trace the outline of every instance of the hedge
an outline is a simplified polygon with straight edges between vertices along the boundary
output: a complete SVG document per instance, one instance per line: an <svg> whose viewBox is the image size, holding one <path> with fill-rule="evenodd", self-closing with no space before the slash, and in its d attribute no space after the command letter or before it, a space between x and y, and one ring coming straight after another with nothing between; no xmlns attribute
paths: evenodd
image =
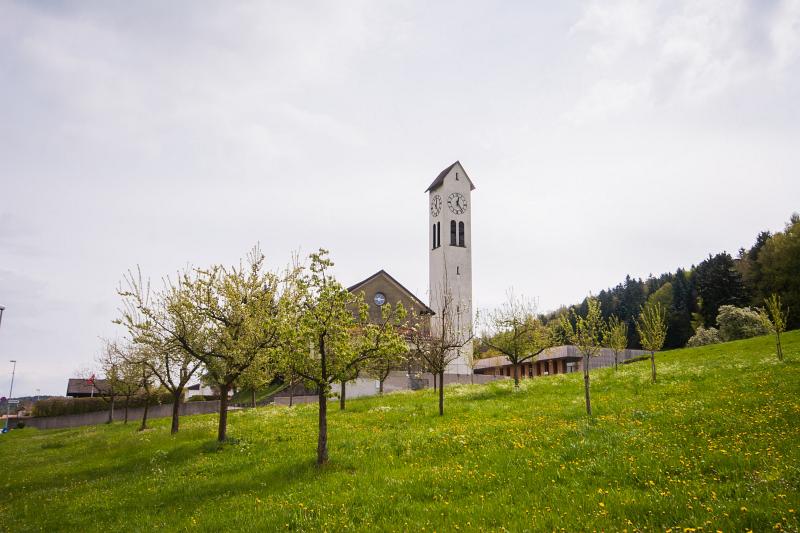
<svg viewBox="0 0 800 533"><path fill-rule="evenodd" d="M77 398L61 397L55 397L39 400L33 405L32 414L35 417L55 416L77 414L110 410L110 400L102 397ZM172 395L165 391L160 392L150 399L150 405L172 403ZM135 396L130 399L128 407L143 407L145 403L145 396ZM124 408L125 398L116 397L115 408L120 409Z"/></svg>

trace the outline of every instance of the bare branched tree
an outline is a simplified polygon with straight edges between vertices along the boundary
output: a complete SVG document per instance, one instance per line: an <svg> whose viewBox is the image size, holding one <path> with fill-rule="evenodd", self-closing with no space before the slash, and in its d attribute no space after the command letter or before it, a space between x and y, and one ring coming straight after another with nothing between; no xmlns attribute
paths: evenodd
<svg viewBox="0 0 800 533"><path fill-rule="evenodd" d="M430 329L420 325L415 326L410 333L409 338L412 356L418 359L423 367L429 370L439 382L439 415L444 416L444 375L449 365L461 357L461 351L470 344L473 338L473 331L461 326L468 321L462 319L460 307L444 282L436 295L440 310L438 314L431 317Z"/></svg>

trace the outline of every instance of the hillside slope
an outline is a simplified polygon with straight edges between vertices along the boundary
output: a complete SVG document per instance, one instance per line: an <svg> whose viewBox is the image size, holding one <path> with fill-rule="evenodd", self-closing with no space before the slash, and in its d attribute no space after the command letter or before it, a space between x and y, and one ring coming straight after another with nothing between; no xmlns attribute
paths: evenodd
<svg viewBox="0 0 800 533"><path fill-rule="evenodd" d="M344 413L330 406L330 466L315 469L316 404L290 408L270 407L232 413L229 432L238 442L219 447L214 442L216 418L212 414L183 419L181 434L171 437L167 420L155 421L151 430L137 434L134 424L51 431L21 430L0 438L0 530L150 530L155 528L216 530L478 530L655 530L691 528L704 531L797 530L800 493L800 331L785 335L786 363L777 363L771 337L666 353L658 357L659 384L649 384L649 362L592 372L594 424L586 424L580 375L572 374L529 380L515 393L509 381L483 386L457 386L446 389L445 418L438 417L432 390L350 401Z"/></svg>

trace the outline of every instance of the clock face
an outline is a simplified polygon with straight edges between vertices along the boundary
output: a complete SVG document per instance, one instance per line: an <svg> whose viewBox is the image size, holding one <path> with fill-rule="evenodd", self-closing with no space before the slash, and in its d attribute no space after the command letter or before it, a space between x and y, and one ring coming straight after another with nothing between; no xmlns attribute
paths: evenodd
<svg viewBox="0 0 800 533"><path fill-rule="evenodd" d="M441 196L437 194L432 198L431 202L430 211L432 216L434 217L438 216L441 210L442 206L442 200Z"/></svg>
<svg viewBox="0 0 800 533"><path fill-rule="evenodd" d="M380 292L377 292L374 297L374 301L376 305L381 306L385 304L386 300L386 298L384 294Z"/></svg>
<svg viewBox="0 0 800 533"><path fill-rule="evenodd" d="M455 214L464 214L467 210L467 201L465 197L460 193L452 193L448 198L448 206L451 211Z"/></svg>

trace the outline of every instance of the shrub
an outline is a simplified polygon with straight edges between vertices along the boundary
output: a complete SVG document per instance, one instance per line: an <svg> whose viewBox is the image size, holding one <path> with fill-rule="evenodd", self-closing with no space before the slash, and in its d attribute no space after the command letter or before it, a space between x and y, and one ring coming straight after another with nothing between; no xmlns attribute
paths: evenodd
<svg viewBox="0 0 800 533"><path fill-rule="evenodd" d="M697 329L695 334L688 340L687 345L689 347L695 347L716 344L722 342L722 339L717 329L712 327L707 329L701 326L697 328Z"/></svg>
<svg viewBox="0 0 800 533"><path fill-rule="evenodd" d="M749 338L768 334L769 330L765 323L761 314L757 311L748 307L740 308L730 305L725 305L720 307L717 318L717 322L722 340L729 341Z"/></svg>

